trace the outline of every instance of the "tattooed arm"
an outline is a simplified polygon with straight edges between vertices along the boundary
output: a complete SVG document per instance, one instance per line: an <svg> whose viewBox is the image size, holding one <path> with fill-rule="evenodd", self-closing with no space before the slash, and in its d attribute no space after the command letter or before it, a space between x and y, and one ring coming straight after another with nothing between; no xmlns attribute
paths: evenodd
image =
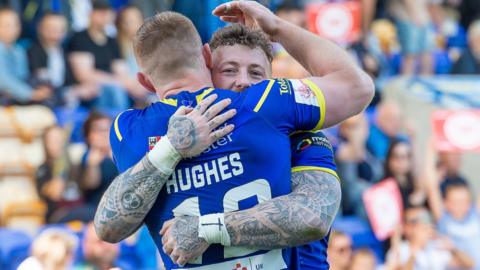
<svg viewBox="0 0 480 270"><path fill-rule="evenodd" d="M169 121L167 135L164 139L160 140L151 152L144 157L140 162L114 179L102 198L94 218L94 223L97 234L102 240L109 242L118 242L129 236L139 227L155 202L159 193L181 158L193 157L199 154L210 145L233 130L233 125L228 125L215 131L215 129L236 114L234 109L216 116L231 103L230 99L226 99L210 106L217 97L215 94L204 99L195 109L183 107L179 108Z"/></svg>
<svg viewBox="0 0 480 270"><path fill-rule="evenodd" d="M270 249L287 247L300 245L323 238L328 232L340 205L341 195L340 185L337 177L322 171L310 170L292 173L292 184L293 190L291 194L275 198L243 211L225 213L225 225L230 236L232 246L244 246Z"/></svg>
<svg viewBox="0 0 480 270"><path fill-rule="evenodd" d="M151 162L146 155L139 163L117 177L108 188L101 200L94 218L94 224L97 234L102 240L113 243L121 241L135 232L142 223L146 215L150 210L154 203L162 187L170 175L158 170Z"/></svg>
<svg viewBox="0 0 480 270"><path fill-rule="evenodd" d="M225 213L224 218L225 225L230 237L230 245L267 249L274 249L302 245L323 238L328 232L340 205L341 195L339 180L331 174L316 169L292 173L292 193L263 202L250 209L240 211ZM210 244L204 239L199 237L199 218L192 216L181 216L166 222L161 230L163 247L166 254L170 256L177 264L181 265L203 254Z"/></svg>

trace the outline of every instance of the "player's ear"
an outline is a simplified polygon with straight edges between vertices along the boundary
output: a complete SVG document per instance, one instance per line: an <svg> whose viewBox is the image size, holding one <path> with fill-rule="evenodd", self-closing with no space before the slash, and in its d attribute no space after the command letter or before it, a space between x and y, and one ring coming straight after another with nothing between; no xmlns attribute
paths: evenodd
<svg viewBox="0 0 480 270"><path fill-rule="evenodd" d="M213 64L212 59L212 53L208 43L207 43L203 45L202 49L202 53L204 57L205 61L206 64L209 69L211 69Z"/></svg>
<svg viewBox="0 0 480 270"><path fill-rule="evenodd" d="M141 72L137 72L137 79L141 85L147 89L149 91L153 93L156 93L155 89L153 85L149 79L145 74Z"/></svg>

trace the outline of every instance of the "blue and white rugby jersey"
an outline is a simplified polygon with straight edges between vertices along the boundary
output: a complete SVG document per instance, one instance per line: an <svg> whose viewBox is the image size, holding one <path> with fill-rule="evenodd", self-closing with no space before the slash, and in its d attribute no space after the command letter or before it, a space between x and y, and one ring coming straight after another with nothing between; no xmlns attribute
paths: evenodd
<svg viewBox="0 0 480 270"><path fill-rule="evenodd" d="M237 108L237 115L227 122L235 124L235 130L212 145L198 157L182 160L160 193L157 200L145 221L161 255L167 269L180 269L163 252L159 232L164 222L176 216L185 215L201 215L247 209L265 200L290 193L291 157L289 135L298 130L318 130L323 124L325 113L325 103L322 92L309 80L293 80L277 79L263 81L247 89L241 93L218 89L203 89L193 93L183 92L141 110L128 110L119 115L113 123L110 138L115 161L119 170L123 172L140 161L156 142L166 135L169 119L180 105L194 106L208 95L215 93L220 97L216 101L231 97L233 103L226 109ZM287 269L290 262L290 250L273 250L269 251L217 245L211 245L207 251L197 260L186 265L184 269L254 269L272 270Z"/></svg>

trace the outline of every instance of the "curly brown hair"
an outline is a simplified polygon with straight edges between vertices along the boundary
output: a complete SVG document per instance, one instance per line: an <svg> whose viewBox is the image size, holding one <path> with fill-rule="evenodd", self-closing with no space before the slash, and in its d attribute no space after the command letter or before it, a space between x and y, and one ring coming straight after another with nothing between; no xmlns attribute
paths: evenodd
<svg viewBox="0 0 480 270"><path fill-rule="evenodd" d="M210 47L212 51L222 46L226 46L243 45L248 47L252 49L259 48L264 52L270 63L273 59L273 55L272 46L268 38L262 31L258 30L252 30L243 25L239 24L232 24L216 31L213 35L209 42Z"/></svg>

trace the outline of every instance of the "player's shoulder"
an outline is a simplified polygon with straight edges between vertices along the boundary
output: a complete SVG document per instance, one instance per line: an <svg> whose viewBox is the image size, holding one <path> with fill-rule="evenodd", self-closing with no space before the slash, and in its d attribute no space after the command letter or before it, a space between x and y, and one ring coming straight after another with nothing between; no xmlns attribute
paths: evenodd
<svg viewBox="0 0 480 270"><path fill-rule="evenodd" d="M168 123L168 120L175 111L177 106L172 103L168 103L169 101L164 100L159 102L154 103L142 109L129 109L122 112L117 115L114 120L112 126L111 131L111 135L115 135L114 137L120 142L124 140L127 134L134 130L143 130L145 126L151 125L154 121L157 125L161 125L162 121Z"/></svg>

